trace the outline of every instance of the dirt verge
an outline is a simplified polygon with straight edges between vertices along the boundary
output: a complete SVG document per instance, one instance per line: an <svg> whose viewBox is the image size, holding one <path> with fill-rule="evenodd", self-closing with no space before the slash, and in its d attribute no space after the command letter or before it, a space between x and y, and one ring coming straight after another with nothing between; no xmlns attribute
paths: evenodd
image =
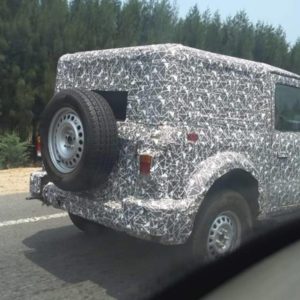
<svg viewBox="0 0 300 300"><path fill-rule="evenodd" d="M3 195L19 193L25 193L29 192L29 183L30 173L31 173L42 168L13 168L15 169L1 170L0 171L0 195Z"/></svg>

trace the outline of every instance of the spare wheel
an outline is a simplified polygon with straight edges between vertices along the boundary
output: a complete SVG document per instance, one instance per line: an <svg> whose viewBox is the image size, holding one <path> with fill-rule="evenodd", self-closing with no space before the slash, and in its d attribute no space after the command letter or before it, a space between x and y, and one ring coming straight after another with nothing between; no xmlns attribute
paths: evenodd
<svg viewBox="0 0 300 300"><path fill-rule="evenodd" d="M100 95L94 92L82 89L70 88L56 93L47 106L42 116L40 130L42 146L42 157L45 168L51 181L60 188L64 190L77 191L86 190L103 184L107 179L118 157L118 138L116 120L112 110L106 100Z"/></svg>

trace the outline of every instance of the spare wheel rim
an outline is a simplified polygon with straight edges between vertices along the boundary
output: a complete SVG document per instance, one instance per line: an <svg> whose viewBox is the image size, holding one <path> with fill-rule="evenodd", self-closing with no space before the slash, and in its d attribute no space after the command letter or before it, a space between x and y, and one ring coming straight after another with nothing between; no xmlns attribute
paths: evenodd
<svg viewBox="0 0 300 300"><path fill-rule="evenodd" d="M65 174L73 171L77 167L79 163L82 158L85 142L84 132L82 122L79 116L75 110L69 107L65 107L58 110L55 114L50 124L48 138L48 148L51 160L56 169L60 172Z"/></svg>

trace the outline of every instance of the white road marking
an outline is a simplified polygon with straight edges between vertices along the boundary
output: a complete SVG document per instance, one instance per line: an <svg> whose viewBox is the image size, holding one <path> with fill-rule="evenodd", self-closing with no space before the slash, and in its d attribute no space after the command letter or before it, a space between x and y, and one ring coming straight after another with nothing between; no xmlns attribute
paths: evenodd
<svg viewBox="0 0 300 300"><path fill-rule="evenodd" d="M0 228L2 227L15 225L27 223L31 223L41 221L52 219L54 219L64 217L68 215L67 213L63 212L64 213L60 213L48 215L36 217L27 218L15 220L11 220L2 222L0 222Z"/></svg>

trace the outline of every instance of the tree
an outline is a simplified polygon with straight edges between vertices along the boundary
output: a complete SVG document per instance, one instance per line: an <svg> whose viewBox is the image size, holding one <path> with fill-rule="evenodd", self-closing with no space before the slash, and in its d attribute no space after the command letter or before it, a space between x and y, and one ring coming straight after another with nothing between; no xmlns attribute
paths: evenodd
<svg viewBox="0 0 300 300"><path fill-rule="evenodd" d="M223 44L222 49L222 53L230 55L248 59L252 59L253 57L252 53L254 45L254 33L253 26L250 22L245 12L241 11L236 14L233 18L231 17L228 18L223 26L222 31L222 35L223 39L222 44Z"/></svg>
<svg viewBox="0 0 300 300"><path fill-rule="evenodd" d="M182 21L180 31L180 37L179 35L180 42L186 45L197 48L203 48L204 42L204 27L197 5L196 5L190 9L185 19Z"/></svg>
<svg viewBox="0 0 300 300"><path fill-rule="evenodd" d="M168 0L10 0L0 0L0 134L6 131L15 131L24 139L28 139L31 133L34 135L42 110L53 94L54 90L57 61L62 54L88 50L158 43L179 42L189 46L263 62L287 69L300 74L300 38L292 47L287 43L284 30L280 27L275 27L259 22L253 25L244 11L239 12L234 16L222 21L218 12L213 13L208 10L201 12L196 5L190 9L186 16L178 18L177 8Z"/></svg>
<svg viewBox="0 0 300 300"><path fill-rule="evenodd" d="M300 74L300 39L299 37L295 44L292 48L290 52L290 58L289 69L294 72Z"/></svg>
<svg viewBox="0 0 300 300"><path fill-rule="evenodd" d="M129 0L123 4L122 10L120 14L119 24L119 29L118 42L120 46L131 46L140 44L141 39L142 21L142 14L144 3L138 0Z"/></svg>
<svg viewBox="0 0 300 300"><path fill-rule="evenodd" d="M258 22L256 26L255 33L255 44L253 53L255 60L265 62L283 68L287 67L288 63L288 58L289 54L288 49L288 44L286 41L286 37L284 32L281 27L275 28L270 25L266 25L262 22Z"/></svg>
<svg viewBox="0 0 300 300"><path fill-rule="evenodd" d="M205 34L204 49L207 50L216 52L220 53L222 50L222 25L220 16L218 12L215 12L213 16L211 18L211 14L209 10L208 10L204 12L203 17L205 29Z"/></svg>
<svg viewBox="0 0 300 300"><path fill-rule="evenodd" d="M166 43L173 42L175 37L175 26L177 22L177 14L176 7L171 5L168 0L162 0L160 1L157 0L153 1L149 1L149 7L150 13L147 43L151 44L156 43Z"/></svg>

